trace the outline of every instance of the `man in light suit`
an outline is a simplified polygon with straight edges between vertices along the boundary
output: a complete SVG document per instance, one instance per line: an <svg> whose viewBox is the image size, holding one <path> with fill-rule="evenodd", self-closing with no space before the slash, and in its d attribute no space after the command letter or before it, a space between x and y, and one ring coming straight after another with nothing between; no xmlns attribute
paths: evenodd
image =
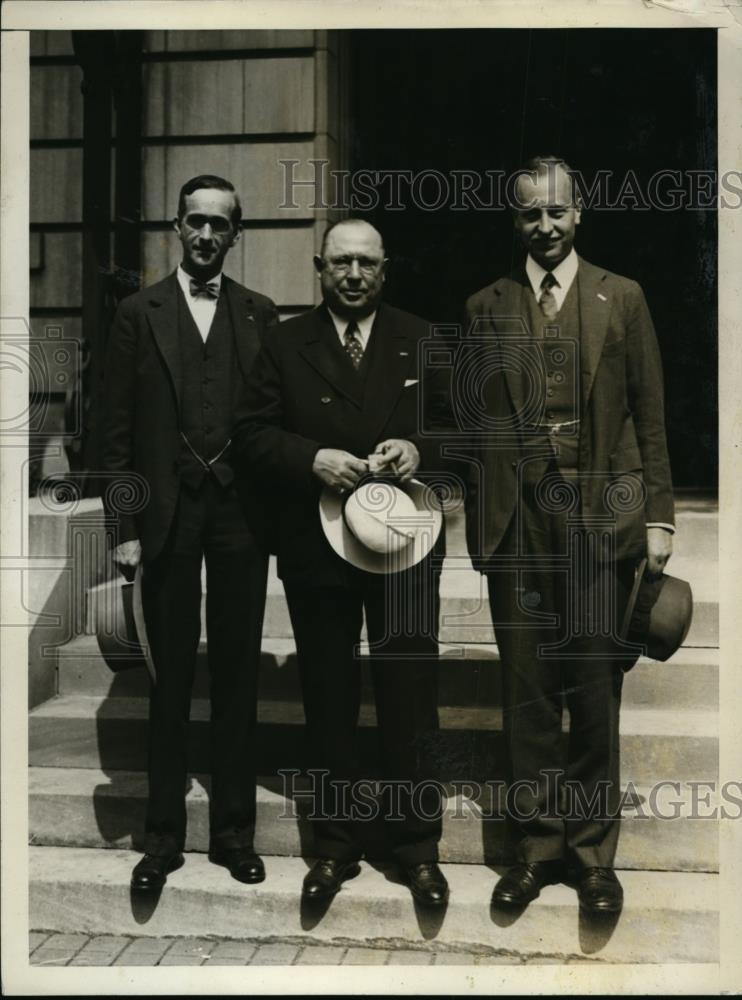
<svg viewBox="0 0 742 1000"><path fill-rule="evenodd" d="M555 157L539 157L527 163L515 186L514 224L528 256L515 271L472 296L467 303L468 346L461 355L460 382L474 365L482 376L484 408L476 429L467 517L469 550L475 566L488 576L489 600L502 665L505 740L512 787L520 789L510 811L517 839L517 864L504 875L492 893L495 906L521 908L538 896L543 885L560 879L565 861L576 867L580 905L589 913L619 913L624 895L613 868L620 810L619 761L619 710L623 672L638 655L617 638L637 562L646 553L649 573L660 573L671 553L674 514L664 424L662 371L656 335L640 285L579 258L572 246L581 211L567 165ZM562 745L563 699L569 708L570 730L566 753Z"/></svg>
<svg viewBox="0 0 742 1000"><path fill-rule="evenodd" d="M393 466L402 480L438 469L436 442L419 434L419 396L424 375L418 368L418 344L429 332L425 321L380 302L386 264L381 235L365 221L348 219L329 227L315 261L324 304L281 325L266 340L249 379L245 414L235 434L235 448L269 494L281 529L277 536L278 571L283 581L296 642L308 730L314 750L313 766L329 773L313 822L317 861L304 880L303 898L313 900L334 896L344 880L357 874L362 849L358 826L339 793L340 781L354 782L359 776L355 742L360 702L360 664L355 653L365 613L370 645L384 780L401 782L396 819L387 824L394 857L416 900L427 905L443 905L447 895L447 882L437 865L441 807L439 791L428 782L415 808L417 783L429 776L429 753L438 727L437 696L438 550L412 568L390 576L366 572L347 563L333 551L322 530L317 502L324 486L340 492L352 490L368 470L370 454L387 473ZM444 396L426 383L426 397L434 410Z"/></svg>
<svg viewBox="0 0 742 1000"><path fill-rule="evenodd" d="M110 337L105 380L104 468L111 474L135 472L145 478L149 500L136 517L121 517L114 557L124 568L143 563L142 600L149 645L156 675L150 694L148 775L149 785L144 856L132 872L132 888L157 891L182 863L186 829L185 797L190 700L201 627L201 565L205 556L207 580L206 614L211 713L210 858L243 882L258 882L264 879L264 865L253 849L256 801L253 741L256 718L257 678L268 558L246 517L252 500L246 484L233 467L230 441L236 403L267 328L278 321L275 307L269 299L238 284L222 273L225 256L240 238L241 205L231 182L206 174L187 181L181 190L174 228L182 245L182 262L170 277L121 301Z"/></svg>

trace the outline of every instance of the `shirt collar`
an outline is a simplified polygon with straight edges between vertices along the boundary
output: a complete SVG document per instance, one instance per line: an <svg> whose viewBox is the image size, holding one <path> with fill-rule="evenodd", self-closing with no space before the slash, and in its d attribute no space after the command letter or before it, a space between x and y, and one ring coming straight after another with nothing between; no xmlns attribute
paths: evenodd
<svg viewBox="0 0 742 1000"><path fill-rule="evenodd" d="M551 271L565 295L569 289L577 273L579 259L573 247L567 257ZM537 299L541 296L541 283L547 271L528 254L525 267L527 276Z"/></svg>
<svg viewBox="0 0 742 1000"><path fill-rule="evenodd" d="M376 315L376 311L367 316L356 320L362 342L365 349L367 345ZM329 313L333 321L335 328L342 344L345 331L351 321L345 318L339 316L327 307Z"/></svg>
<svg viewBox="0 0 742 1000"><path fill-rule="evenodd" d="M187 273L179 263L176 274L179 284L186 298L190 298L190 282L192 276ZM220 271L217 275L209 279L209 282L216 282L218 292L221 292L221 287L223 272Z"/></svg>

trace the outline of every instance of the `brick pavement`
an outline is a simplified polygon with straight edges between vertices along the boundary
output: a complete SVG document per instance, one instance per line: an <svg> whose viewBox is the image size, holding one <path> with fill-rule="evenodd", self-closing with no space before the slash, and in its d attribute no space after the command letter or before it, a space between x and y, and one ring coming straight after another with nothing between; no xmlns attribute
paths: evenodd
<svg viewBox="0 0 742 1000"><path fill-rule="evenodd" d="M424 949L388 949L365 946L344 946L275 941L219 940L200 938L162 938L50 933L35 931L29 934L30 965L61 965L94 967L117 966L287 966L291 965L420 966L522 964L519 959L506 955L487 955L436 950L429 947Z"/></svg>

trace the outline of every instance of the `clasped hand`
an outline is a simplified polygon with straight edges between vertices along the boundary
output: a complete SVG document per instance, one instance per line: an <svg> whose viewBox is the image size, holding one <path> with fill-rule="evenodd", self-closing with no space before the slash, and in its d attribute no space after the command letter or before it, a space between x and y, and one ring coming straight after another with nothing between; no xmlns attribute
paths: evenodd
<svg viewBox="0 0 742 1000"><path fill-rule="evenodd" d="M409 480L417 470L420 460L419 452L412 442L400 439L389 439L378 444L373 454L367 459L360 459L348 452L340 449L325 448L319 449L315 456L312 469L313 473L326 485L342 492L354 488L362 477L371 469L374 473L390 471L396 474L401 481Z"/></svg>

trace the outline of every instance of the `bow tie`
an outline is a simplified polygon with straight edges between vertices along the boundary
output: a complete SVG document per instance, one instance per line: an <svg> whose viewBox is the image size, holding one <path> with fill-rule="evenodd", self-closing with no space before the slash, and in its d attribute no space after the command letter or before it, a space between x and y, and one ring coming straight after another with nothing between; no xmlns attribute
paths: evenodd
<svg viewBox="0 0 742 1000"><path fill-rule="evenodd" d="M194 278L190 278L190 293L192 297L197 297L201 295L218 300L219 292L219 283L215 281L201 282Z"/></svg>

